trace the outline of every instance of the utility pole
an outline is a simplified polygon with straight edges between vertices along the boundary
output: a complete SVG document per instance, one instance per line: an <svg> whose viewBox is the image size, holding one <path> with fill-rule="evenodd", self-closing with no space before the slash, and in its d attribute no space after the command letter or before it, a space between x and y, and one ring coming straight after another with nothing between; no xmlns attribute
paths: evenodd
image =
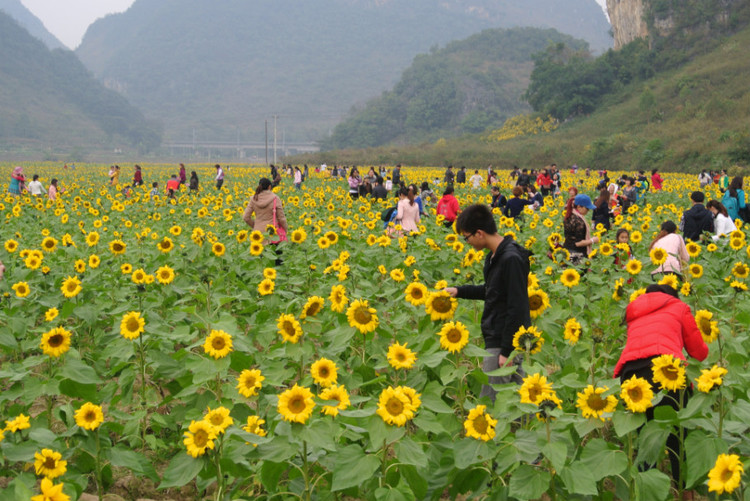
<svg viewBox="0 0 750 501"><path fill-rule="evenodd" d="M268 121L269 120L265 119L265 162L267 166L268 164Z"/></svg>
<svg viewBox="0 0 750 501"><path fill-rule="evenodd" d="M274 137L273 156L274 162L272 163L276 164L277 162L277 121L278 115L273 115L274 121Z"/></svg>

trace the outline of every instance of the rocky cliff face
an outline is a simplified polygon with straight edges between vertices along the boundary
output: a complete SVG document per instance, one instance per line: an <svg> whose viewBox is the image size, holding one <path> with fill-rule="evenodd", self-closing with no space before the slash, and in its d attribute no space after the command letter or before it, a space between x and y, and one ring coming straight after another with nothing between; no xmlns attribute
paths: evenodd
<svg viewBox="0 0 750 501"><path fill-rule="evenodd" d="M607 0L607 8L614 37L614 49L617 50L628 43L638 38L645 38L648 34L648 28L644 18L644 9L643 0Z"/></svg>

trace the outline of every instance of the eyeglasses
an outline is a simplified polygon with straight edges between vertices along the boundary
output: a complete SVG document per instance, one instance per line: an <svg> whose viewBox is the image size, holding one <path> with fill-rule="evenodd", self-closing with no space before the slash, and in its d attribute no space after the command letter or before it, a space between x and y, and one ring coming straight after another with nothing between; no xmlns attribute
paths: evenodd
<svg viewBox="0 0 750 501"><path fill-rule="evenodd" d="M463 237L464 241L468 243L469 238L473 236L476 232L473 232L467 235L463 235Z"/></svg>

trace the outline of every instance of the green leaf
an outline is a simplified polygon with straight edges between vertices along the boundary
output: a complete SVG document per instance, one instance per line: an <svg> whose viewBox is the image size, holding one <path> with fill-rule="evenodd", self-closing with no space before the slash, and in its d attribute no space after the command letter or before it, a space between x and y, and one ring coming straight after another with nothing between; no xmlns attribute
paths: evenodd
<svg viewBox="0 0 750 501"><path fill-rule="evenodd" d="M448 414L453 413L453 409L444 402L442 398L439 394L428 393L424 393L421 398L422 398L422 406L427 409L436 413L441 414Z"/></svg>
<svg viewBox="0 0 750 501"><path fill-rule="evenodd" d="M38 450L38 445L30 442L24 442L17 444L3 444L2 452L5 459L11 462L34 462L34 455Z"/></svg>
<svg viewBox="0 0 750 501"><path fill-rule="evenodd" d="M145 476L154 481L158 481L158 475L148 459L143 455L128 449L119 446L108 451L110 463L114 466L127 468L141 476Z"/></svg>
<svg viewBox="0 0 750 501"><path fill-rule="evenodd" d="M628 468L628 459L625 453L613 444L609 444L605 441L597 438L588 442L581 453L580 462L590 470L595 481L599 481L603 478L620 474Z"/></svg>
<svg viewBox="0 0 750 501"><path fill-rule="evenodd" d="M514 471L510 479L509 488L510 495L522 500L537 499L541 497L549 488L551 478L549 472L523 464L519 468Z"/></svg>
<svg viewBox="0 0 750 501"><path fill-rule="evenodd" d="M628 412L615 412L612 417L612 421L615 428L615 431L618 437L623 437L629 433L637 429L646 422L645 414L642 413L636 414Z"/></svg>
<svg viewBox="0 0 750 501"><path fill-rule="evenodd" d="M715 464L718 455L729 451L725 441L716 437L710 436L701 430L693 430L687 436L685 440L685 455L687 466L687 470L685 475L686 487L691 488L698 484Z"/></svg>
<svg viewBox="0 0 750 501"><path fill-rule="evenodd" d="M274 492L277 490L279 481L281 477L288 467L286 463L280 463L269 461L264 461L261 468L261 482L268 492Z"/></svg>
<svg viewBox="0 0 750 501"><path fill-rule="evenodd" d="M379 415L375 415L369 418L366 428L370 437L370 440L373 448L382 448L384 442L390 444L400 439L405 433L404 427L392 426L385 423Z"/></svg>
<svg viewBox="0 0 750 501"><path fill-rule="evenodd" d="M87 384L98 384L102 382L94 370L79 359L72 357L66 357L64 365L61 372L63 376L78 383Z"/></svg>
<svg viewBox="0 0 750 501"><path fill-rule="evenodd" d="M414 424L419 428L429 433L439 434L447 431L442 424L433 413L422 410L413 420Z"/></svg>
<svg viewBox="0 0 750 501"><path fill-rule="evenodd" d="M465 469L472 465L482 462L493 457L494 453L493 449L488 446L485 442L471 438L463 438L454 442L454 461L457 469Z"/></svg>
<svg viewBox="0 0 750 501"><path fill-rule="evenodd" d="M337 462L332 475L332 482L331 491L338 491L359 485L370 479L375 472L380 466L380 461L375 455L366 455L360 446L356 445L351 445L337 451Z"/></svg>
<svg viewBox="0 0 750 501"><path fill-rule="evenodd" d="M426 469L428 464L428 459L422 447L409 438L405 437L395 444L394 451L399 462L415 466L419 468Z"/></svg>
<svg viewBox="0 0 750 501"><path fill-rule="evenodd" d="M162 482L159 486L159 489L164 489L172 487L182 487L194 479L200 472L203 468L204 464L204 460L199 458L193 458L185 452L180 451L171 461L164 472Z"/></svg>
<svg viewBox="0 0 750 501"><path fill-rule="evenodd" d="M275 439L267 443L260 443L257 448L258 452L262 460L277 462L282 462L287 460L300 452L299 448L295 445L290 443L286 437L281 437L277 436Z"/></svg>
<svg viewBox="0 0 750 501"><path fill-rule="evenodd" d="M636 487L638 499L653 501L664 501L670 494L671 481L668 476L656 469L651 469L644 472L638 472L635 476Z"/></svg>
<svg viewBox="0 0 750 501"><path fill-rule="evenodd" d="M560 476L568 492L576 494L587 495L598 495L598 490L594 476L589 467L579 462L574 462L560 472Z"/></svg>
<svg viewBox="0 0 750 501"><path fill-rule="evenodd" d="M542 452L545 457L550 460L555 470L560 471L562 470L565 464L567 456L567 446L561 442L549 442L542 447Z"/></svg>
<svg viewBox="0 0 750 501"><path fill-rule="evenodd" d="M399 465L399 471L411 488L417 499L424 499L427 493L428 487L428 482L424 475L420 474L414 466L408 465Z"/></svg>
<svg viewBox="0 0 750 501"><path fill-rule="evenodd" d="M60 382L59 389L61 394L77 399L79 399L90 402L96 401L98 396L97 387L95 384L86 384L77 382L70 379L64 379Z"/></svg>
<svg viewBox="0 0 750 501"><path fill-rule="evenodd" d="M654 421L650 421L639 431L637 447L638 447L637 462L642 462L648 464L655 464L660 458L662 453L665 449L665 444L670 432L670 427L666 427Z"/></svg>

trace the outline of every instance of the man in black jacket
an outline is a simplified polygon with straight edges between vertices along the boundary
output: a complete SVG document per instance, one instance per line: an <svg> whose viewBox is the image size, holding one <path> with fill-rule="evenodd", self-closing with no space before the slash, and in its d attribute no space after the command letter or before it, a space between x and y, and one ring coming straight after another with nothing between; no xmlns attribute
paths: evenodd
<svg viewBox="0 0 750 501"><path fill-rule="evenodd" d="M375 185L372 191L372 200L382 199L386 199L388 197L388 193L384 186L384 182L381 176L376 177Z"/></svg>
<svg viewBox="0 0 750 501"><path fill-rule="evenodd" d="M694 191L690 197L693 204L691 208L684 212L682 218L680 227L683 232L683 238L695 241L699 241L702 234L706 231L714 233L714 222L712 213L703 205L705 198L704 192L699 191Z"/></svg>
<svg viewBox="0 0 750 501"><path fill-rule="evenodd" d="M483 360L483 371L491 372L509 363L515 365L516 372L508 376L490 376L488 385L483 386L480 396L488 396L494 401L496 392L491 385L515 382L521 385L524 374L521 365L521 357L517 357L511 362L507 361L513 350L513 338L519 328L531 326L528 293L528 275L530 270L529 251L514 241L512 237L498 234L495 221L489 208L485 205L475 204L463 210L456 220L456 231L476 250L489 250L483 269L485 281L484 285L468 285L445 288L452 297L484 300L484 307L481 320L481 328L485 343L485 349L491 354Z"/></svg>
<svg viewBox="0 0 750 501"><path fill-rule="evenodd" d="M456 183L461 184L465 184L466 182L466 170L465 166L461 166L459 170L456 174Z"/></svg>

